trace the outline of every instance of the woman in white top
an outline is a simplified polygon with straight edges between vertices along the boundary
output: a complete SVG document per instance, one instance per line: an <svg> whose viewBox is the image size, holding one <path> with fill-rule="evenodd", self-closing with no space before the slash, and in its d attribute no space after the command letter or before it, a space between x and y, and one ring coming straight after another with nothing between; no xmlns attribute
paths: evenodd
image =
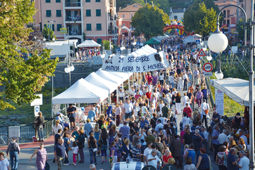
<svg viewBox="0 0 255 170"><path fill-rule="evenodd" d="M189 96L188 98L187 93L184 93L183 101L183 105L185 108L186 104L186 103L190 104L189 100Z"/></svg>
<svg viewBox="0 0 255 170"><path fill-rule="evenodd" d="M138 113L140 110L139 103L137 102L136 101L134 109L134 113L135 119L138 117Z"/></svg>
<svg viewBox="0 0 255 170"><path fill-rule="evenodd" d="M159 106L160 110L158 114L161 116L162 116L162 109L164 105L163 100L161 100Z"/></svg>
<svg viewBox="0 0 255 170"><path fill-rule="evenodd" d="M183 81L182 74L179 74L177 79L178 87L177 85L177 90L182 90L183 85L182 87Z"/></svg>
<svg viewBox="0 0 255 170"><path fill-rule="evenodd" d="M159 80L161 85L163 85L164 81L164 74L161 72L159 76Z"/></svg>

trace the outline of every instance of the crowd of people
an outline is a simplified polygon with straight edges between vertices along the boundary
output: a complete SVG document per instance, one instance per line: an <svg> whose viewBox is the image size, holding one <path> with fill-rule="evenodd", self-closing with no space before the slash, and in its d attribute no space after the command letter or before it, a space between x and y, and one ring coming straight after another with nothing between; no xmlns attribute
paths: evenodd
<svg viewBox="0 0 255 170"><path fill-rule="evenodd" d="M53 131L54 136L55 134L54 159L58 165L58 170L62 170L62 165L76 164L85 162L84 153L85 145L89 148L90 157L89 161L93 170L98 163L105 164L108 162L112 165L117 162L124 161L138 161L151 166L158 170L165 166L170 166L174 169L182 168L185 170L209 170L213 161L217 164L220 170L230 169L233 170L238 169L247 170L249 163L249 147L246 135L247 131L243 127L243 122L239 112L233 119L233 127L229 127L221 121L221 117L217 112L215 107L211 110L208 100L210 95L206 84L205 78L201 73L201 59L198 55L198 49L193 49L187 50L178 44L178 40L165 40L161 48L167 53L170 65L169 68L140 74L138 74L134 83L129 89L121 88L111 96L113 103L108 103L104 109L97 105L89 111L85 125L81 127L75 124L75 119L76 107L70 104L67 111L70 124L62 120L61 114L57 114ZM40 148L35 151L30 159L36 154L37 156L37 165L38 169L46 166L47 152L41 143ZM39 133L41 133L42 127L40 123L42 118L37 119ZM182 118L178 124L177 115L182 114ZM210 154L213 150L213 158L211 161ZM101 156L101 162L98 162L98 156ZM69 152L74 153L71 158ZM15 164L11 162L11 168ZM103 112L100 114L100 108Z"/></svg>

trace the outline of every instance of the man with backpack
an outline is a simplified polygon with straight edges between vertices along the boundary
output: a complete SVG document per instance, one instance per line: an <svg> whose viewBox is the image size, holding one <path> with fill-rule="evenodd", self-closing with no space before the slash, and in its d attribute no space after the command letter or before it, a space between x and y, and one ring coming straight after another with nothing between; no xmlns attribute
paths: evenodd
<svg viewBox="0 0 255 170"><path fill-rule="evenodd" d="M6 151L7 156L8 156L10 152L10 158L11 168L12 170L16 170L18 169L18 165L19 159L18 154L20 153L20 149L19 145L16 141L16 137L13 137L11 142L9 144Z"/></svg>

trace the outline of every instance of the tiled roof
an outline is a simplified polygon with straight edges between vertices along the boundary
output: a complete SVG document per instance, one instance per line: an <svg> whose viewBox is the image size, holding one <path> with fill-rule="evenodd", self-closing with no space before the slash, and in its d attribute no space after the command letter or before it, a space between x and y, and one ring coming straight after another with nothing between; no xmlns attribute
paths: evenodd
<svg viewBox="0 0 255 170"><path fill-rule="evenodd" d="M139 10L139 9L143 7L142 5L138 3L134 3L134 4L128 6L124 8L119 10L119 12L135 12Z"/></svg>

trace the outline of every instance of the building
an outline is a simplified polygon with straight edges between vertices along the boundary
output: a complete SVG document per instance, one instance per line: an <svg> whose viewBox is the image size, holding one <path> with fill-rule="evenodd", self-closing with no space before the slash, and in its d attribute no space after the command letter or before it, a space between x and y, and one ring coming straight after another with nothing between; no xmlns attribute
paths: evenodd
<svg viewBox="0 0 255 170"><path fill-rule="evenodd" d="M120 25L120 27L125 26L132 31L133 31L132 25L130 24L132 20L132 18L139 9L143 7L143 6L137 3L133 3L135 4L129 5L126 7L122 9L120 8L118 12L117 13L120 19L121 17L122 19L122 25ZM128 36L128 32L125 30L122 31L125 36Z"/></svg>
<svg viewBox="0 0 255 170"><path fill-rule="evenodd" d="M46 26L51 27L55 34L58 40L67 39L68 37L71 39L78 39L80 43L83 41L83 37L86 36L87 39L92 39L98 43L102 43L102 40L107 40L117 38L116 19L116 0L36 0L35 4L40 3L39 5L35 5L38 11L35 17L36 21L34 22L40 22L42 29ZM60 31L61 28L67 28L69 34L61 34ZM38 20L38 14L40 18Z"/></svg>
<svg viewBox="0 0 255 170"><path fill-rule="evenodd" d="M244 9L247 15L247 19L249 19L251 16L251 1L249 0L237 0L237 5L238 5ZM238 22L241 18L245 19L244 14L239 8L237 11L237 20ZM254 6L253 4L252 6Z"/></svg>
<svg viewBox="0 0 255 170"><path fill-rule="evenodd" d="M227 26L223 28L226 30L228 30L230 25L234 25L236 24L237 8L235 7L227 7L229 8L225 8L222 12L224 19L222 23L222 25L226 25ZM231 5L237 5L237 0L219 0L214 2L216 3L214 4L218 5L219 9L221 10L224 6Z"/></svg>
<svg viewBox="0 0 255 170"><path fill-rule="evenodd" d="M172 7L170 7L169 15L169 19L171 20L175 20L180 21L178 20L183 20L185 10L187 10L185 8L181 9L172 9Z"/></svg>

